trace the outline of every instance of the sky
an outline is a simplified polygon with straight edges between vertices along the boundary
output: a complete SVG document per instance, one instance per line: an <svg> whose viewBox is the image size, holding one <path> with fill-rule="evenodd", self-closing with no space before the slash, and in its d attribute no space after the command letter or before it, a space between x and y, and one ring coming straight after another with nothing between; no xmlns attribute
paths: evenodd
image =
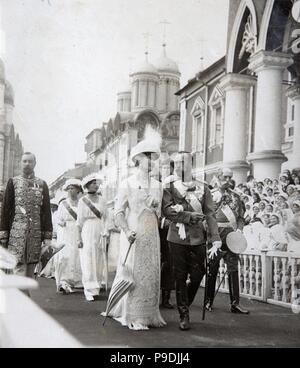
<svg viewBox="0 0 300 368"><path fill-rule="evenodd" d="M0 0L2 33L0 51L6 70L6 78L13 85L15 96L14 125L23 143L24 149L35 153L37 157L36 174L50 183L68 169L73 168L75 163L84 162L86 158L84 150L85 138L89 132L116 114L116 94L128 84L130 71L134 70L134 65L143 60L146 46L145 34L149 34L148 40L149 61L154 62L161 54L163 38L163 21L167 21L166 31L167 55L178 63L181 73L181 87L201 69L201 56L204 55L204 68L225 55L228 8L228 0Z"/></svg>

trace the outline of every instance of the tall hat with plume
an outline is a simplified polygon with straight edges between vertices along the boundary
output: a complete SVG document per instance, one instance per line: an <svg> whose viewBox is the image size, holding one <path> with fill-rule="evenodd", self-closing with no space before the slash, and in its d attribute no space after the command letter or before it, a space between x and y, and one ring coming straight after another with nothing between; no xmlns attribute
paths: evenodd
<svg viewBox="0 0 300 368"><path fill-rule="evenodd" d="M160 148L162 141L162 140L161 136L159 132L149 125L147 125L145 130L144 139L131 149L131 160L135 163L138 156L144 153L151 153L154 160L158 159L160 155Z"/></svg>

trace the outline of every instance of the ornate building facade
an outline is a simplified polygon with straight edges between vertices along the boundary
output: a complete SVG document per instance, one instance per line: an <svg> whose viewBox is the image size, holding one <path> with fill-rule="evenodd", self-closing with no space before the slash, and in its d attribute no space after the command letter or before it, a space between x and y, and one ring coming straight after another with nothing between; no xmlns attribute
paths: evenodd
<svg viewBox="0 0 300 368"><path fill-rule="evenodd" d="M180 148L197 152L196 173L204 175L208 181L220 167L225 166L232 168L236 182L244 182L249 172L259 179L267 177L276 178L283 168L300 168L300 24L293 19L291 11L295 1L291 0L230 0L227 48L226 57L199 74L179 91L181 119L180 128Z"/></svg>
<svg viewBox="0 0 300 368"><path fill-rule="evenodd" d="M138 65L131 74L129 86L117 94L117 114L107 122L102 123L86 136L85 151L87 155L87 162L67 172L50 186L53 193L57 191L66 179L72 175L80 178L90 172L99 172L104 178L107 198L112 201L114 199L119 182L128 176L133 168L129 158L131 148L137 144L143 137L146 126L149 125L160 131L162 135L162 149L163 156L168 157L178 151L180 118L179 107L179 97L174 94L180 87L180 74L177 64L166 55L166 45L163 45L162 56L153 64L149 62L147 53L144 61Z"/></svg>
<svg viewBox="0 0 300 368"><path fill-rule="evenodd" d="M5 79L5 69L3 61L0 58L0 186L4 186L9 178L20 174L20 168L21 158L23 151L22 143L18 134L15 133L13 122L14 96L13 89L9 82Z"/></svg>

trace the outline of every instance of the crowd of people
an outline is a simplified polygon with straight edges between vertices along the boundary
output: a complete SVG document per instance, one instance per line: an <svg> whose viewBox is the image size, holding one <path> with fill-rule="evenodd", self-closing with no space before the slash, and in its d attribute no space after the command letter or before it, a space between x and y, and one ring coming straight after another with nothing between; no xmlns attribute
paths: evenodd
<svg viewBox="0 0 300 368"><path fill-rule="evenodd" d="M249 249L262 250L275 250L296 252L300 253L300 170L295 169L294 171L284 170L277 179L266 178L262 181L256 180L253 176L249 176L246 183L238 184L235 189L236 193L242 200L245 206L244 218L245 222L244 233L248 241L248 245ZM232 177L232 172L229 171L228 175Z"/></svg>
<svg viewBox="0 0 300 368"><path fill-rule="evenodd" d="M210 261L210 271L208 275L206 309L212 311L219 263L222 257L227 265L229 285L230 309L231 313L250 314L240 305L239 292L238 255L227 245L227 235L233 232L245 234L249 248L300 252L300 171L284 171L277 180L268 178L260 182L249 176L246 183L236 185L231 169L223 168L210 184L196 180L192 175L193 156L187 152L180 152L173 161L167 161L170 170L165 170L167 175L154 175L160 153L159 144L145 139L131 150L131 159L135 167L135 172L120 184L114 206L114 213L108 209L105 199L101 192L101 181L97 174L92 174L82 179L68 179L63 187L65 194L58 202L50 201L47 184L33 174L37 158L31 153L25 153L22 158L23 175L9 180L3 200L0 224L0 244L17 258L16 274L34 277L34 273L55 278L58 293L69 294L78 289L83 289L85 299L90 302L98 299L101 289L108 288L108 273L110 269L108 253L113 230L117 228L121 231L113 267L116 272L108 300L115 299L114 306L102 313L106 317L112 317L123 325L135 330L146 330L150 327L162 327L166 324L159 307L173 308L170 299L170 290L175 290L181 330L190 330L189 309L194 300L202 280L207 270L206 259ZM120 292L120 285L124 285L125 269L126 283L135 285L118 300L113 294L116 290ZM40 267L40 259L51 249L55 254L44 268Z"/></svg>

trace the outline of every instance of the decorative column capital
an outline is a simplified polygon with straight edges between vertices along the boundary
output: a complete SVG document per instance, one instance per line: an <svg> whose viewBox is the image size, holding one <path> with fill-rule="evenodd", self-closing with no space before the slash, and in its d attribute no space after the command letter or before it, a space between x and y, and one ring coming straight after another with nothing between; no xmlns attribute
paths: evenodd
<svg viewBox="0 0 300 368"><path fill-rule="evenodd" d="M296 85L289 87L286 92L287 97L291 99L292 101L296 101L296 100L300 99L300 84L296 84Z"/></svg>
<svg viewBox="0 0 300 368"><path fill-rule="evenodd" d="M283 70L294 63L293 55L285 53L260 50L251 56L249 60L249 69L256 73L262 70L267 69L272 69Z"/></svg>
<svg viewBox="0 0 300 368"><path fill-rule="evenodd" d="M220 83L220 88L224 90L225 91L237 89L247 89L255 85L256 83L256 78L247 75L241 74L231 73L229 73L223 77Z"/></svg>

